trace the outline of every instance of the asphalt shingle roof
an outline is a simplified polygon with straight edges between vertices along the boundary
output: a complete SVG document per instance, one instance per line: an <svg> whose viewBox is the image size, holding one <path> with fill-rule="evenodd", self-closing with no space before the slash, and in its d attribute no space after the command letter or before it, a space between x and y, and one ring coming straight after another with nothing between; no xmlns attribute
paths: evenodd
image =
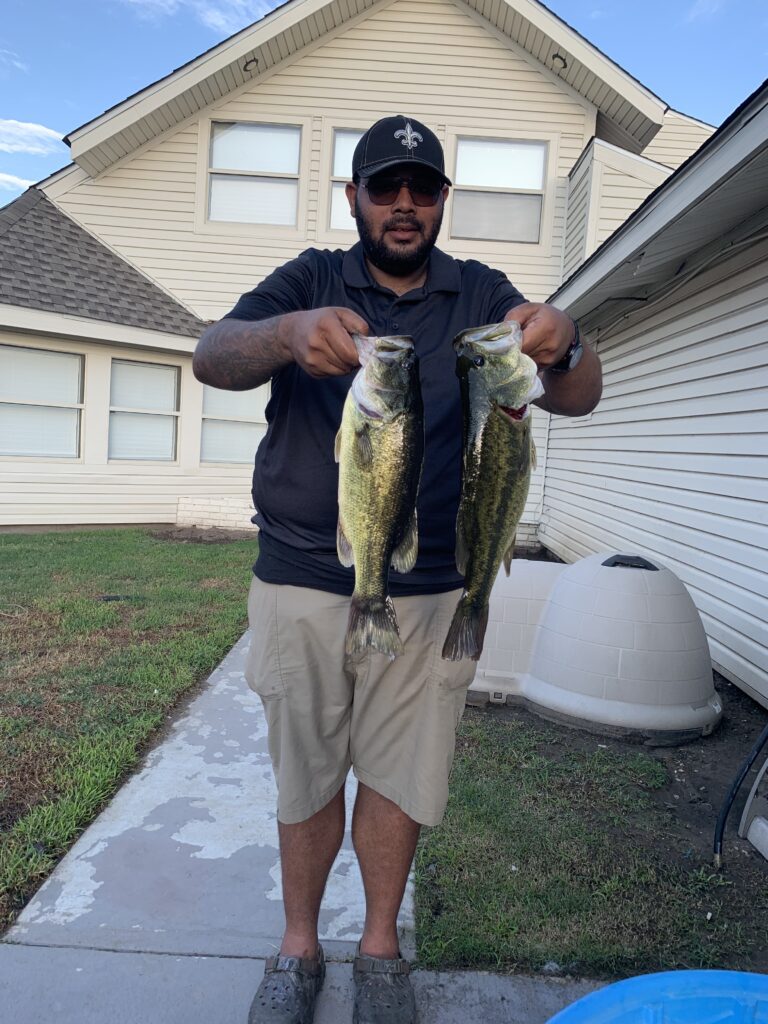
<svg viewBox="0 0 768 1024"><path fill-rule="evenodd" d="M39 189L31 188L0 211L0 303L66 314L191 337L199 337L204 323L64 214Z"/></svg>

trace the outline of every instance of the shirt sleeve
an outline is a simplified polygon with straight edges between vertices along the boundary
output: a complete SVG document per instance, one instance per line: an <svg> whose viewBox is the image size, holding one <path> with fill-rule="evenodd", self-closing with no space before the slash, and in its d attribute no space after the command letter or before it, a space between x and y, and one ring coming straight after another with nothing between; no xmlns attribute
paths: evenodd
<svg viewBox="0 0 768 1024"><path fill-rule="evenodd" d="M500 323L511 309L527 301L525 298L501 271L492 271L493 277L491 283L489 299L489 310L488 323Z"/></svg>
<svg viewBox="0 0 768 1024"><path fill-rule="evenodd" d="M274 271L252 290L242 295L233 309L224 318L251 321L257 321L292 312L311 309L314 291L315 273L315 261L312 250L307 250Z"/></svg>

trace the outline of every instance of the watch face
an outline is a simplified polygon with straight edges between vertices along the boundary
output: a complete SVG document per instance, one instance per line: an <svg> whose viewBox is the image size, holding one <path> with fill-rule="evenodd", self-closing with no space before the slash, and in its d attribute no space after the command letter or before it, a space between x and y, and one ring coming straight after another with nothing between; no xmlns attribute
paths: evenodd
<svg viewBox="0 0 768 1024"><path fill-rule="evenodd" d="M583 355L583 348L579 333L577 328L576 336L566 352L559 362L553 366L548 368L550 372L559 373L566 373L572 370L577 366Z"/></svg>
<svg viewBox="0 0 768 1024"><path fill-rule="evenodd" d="M580 361L583 355L583 346L579 338L571 353L568 368L570 370L574 369Z"/></svg>

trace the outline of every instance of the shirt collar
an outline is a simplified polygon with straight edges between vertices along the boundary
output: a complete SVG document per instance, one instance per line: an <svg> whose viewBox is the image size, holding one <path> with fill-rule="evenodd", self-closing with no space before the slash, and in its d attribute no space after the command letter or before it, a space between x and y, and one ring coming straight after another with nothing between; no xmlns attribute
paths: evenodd
<svg viewBox="0 0 768 1024"><path fill-rule="evenodd" d="M430 255L426 286L426 293L439 291L456 292L461 291L461 275L458 262L448 255L435 247ZM378 286L371 276L366 263L362 243L358 242L344 254L342 265L342 277L346 285L357 288L377 288Z"/></svg>

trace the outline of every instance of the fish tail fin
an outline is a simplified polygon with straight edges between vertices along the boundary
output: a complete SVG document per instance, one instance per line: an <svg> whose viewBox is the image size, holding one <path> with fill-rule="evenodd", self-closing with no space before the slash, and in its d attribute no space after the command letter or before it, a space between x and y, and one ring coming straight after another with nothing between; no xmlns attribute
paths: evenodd
<svg viewBox="0 0 768 1024"><path fill-rule="evenodd" d="M457 606L442 651L442 659L456 661L466 658L477 661L482 653L483 643L488 621L489 610L487 605L479 607L469 602L463 595Z"/></svg>
<svg viewBox="0 0 768 1024"><path fill-rule="evenodd" d="M361 597L353 595L350 607L345 647L347 655L357 654L370 647L385 655L391 660L403 653L404 648L401 640L394 606L390 597Z"/></svg>

